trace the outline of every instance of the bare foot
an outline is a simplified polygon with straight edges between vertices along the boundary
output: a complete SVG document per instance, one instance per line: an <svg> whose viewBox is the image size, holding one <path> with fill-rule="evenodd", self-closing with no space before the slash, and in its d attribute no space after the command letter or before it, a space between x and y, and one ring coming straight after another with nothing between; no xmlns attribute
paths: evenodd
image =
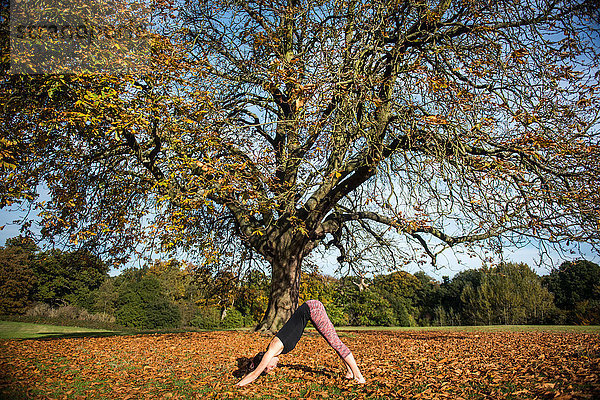
<svg viewBox="0 0 600 400"><path fill-rule="evenodd" d="M353 380L353 383L357 383L362 384L366 383L366 382L365 378L361 375L360 377L355 378L353 374L350 372L349 372L345 375L345 379L352 380Z"/></svg>

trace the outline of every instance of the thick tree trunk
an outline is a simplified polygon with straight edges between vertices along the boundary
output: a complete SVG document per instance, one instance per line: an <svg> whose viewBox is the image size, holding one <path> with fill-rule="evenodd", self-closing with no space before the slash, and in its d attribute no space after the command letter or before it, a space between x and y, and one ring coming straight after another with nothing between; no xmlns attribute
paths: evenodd
<svg viewBox="0 0 600 400"><path fill-rule="evenodd" d="M291 316L298 306L299 290L302 256L298 254L287 254L283 253L278 257L273 257L272 267L271 292L266 312L262 320L255 330L276 333Z"/></svg>

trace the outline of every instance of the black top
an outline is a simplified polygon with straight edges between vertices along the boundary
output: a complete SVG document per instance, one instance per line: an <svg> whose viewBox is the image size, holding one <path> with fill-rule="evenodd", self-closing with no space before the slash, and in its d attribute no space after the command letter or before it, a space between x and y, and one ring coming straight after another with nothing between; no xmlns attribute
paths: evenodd
<svg viewBox="0 0 600 400"><path fill-rule="evenodd" d="M297 343L300 339L307 324L310 318L310 310L307 304L305 302L295 311L291 317L276 335L282 342L284 346L282 353L283 354L287 353L294 349Z"/></svg>

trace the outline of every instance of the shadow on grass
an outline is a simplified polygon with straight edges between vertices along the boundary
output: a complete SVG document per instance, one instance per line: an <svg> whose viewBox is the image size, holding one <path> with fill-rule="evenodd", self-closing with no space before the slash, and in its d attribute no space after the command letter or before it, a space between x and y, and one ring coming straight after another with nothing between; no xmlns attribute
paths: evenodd
<svg viewBox="0 0 600 400"><path fill-rule="evenodd" d="M335 372L329 369L325 368L315 368L300 364L283 364L282 363L278 364L278 368L286 368L291 370L300 371L306 373L310 373L316 375L321 375L329 378L333 378L337 376ZM236 359L237 363L237 370L233 371L232 376L238 379L243 378L246 374L250 372L249 367L252 359L247 357L240 357ZM261 376L266 375L266 372L262 372Z"/></svg>
<svg viewBox="0 0 600 400"><path fill-rule="evenodd" d="M27 400L31 398L25 392L11 389L2 390L4 389L0 388L0 400Z"/></svg>
<svg viewBox="0 0 600 400"><path fill-rule="evenodd" d="M156 335L179 334L194 332L210 332L206 330L199 330L195 331L191 330L145 330L123 329L124 330L112 331L101 331L79 332L45 332L36 334L32 334L28 337L16 338L13 340L43 340L41 341L75 338L98 338L109 337L126 336L149 335Z"/></svg>
<svg viewBox="0 0 600 400"><path fill-rule="evenodd" d="M325 376L329 378L334 378L338 376L338 374L332 370L327 368L315 368L300 364L280 364L280 367L284 367L292 370L301 371L306 373L310 373L312 374Z"/></svg>
<svg viewBox="0 0 600 400"><path fill-rule="evenodd" d="M118 336L178 334L196 332L209 332L213 330L196 329L191 327L179 328L147 329L133 328L115 325L91 327L84 324L80 325L78 320L59 321L35 319L13 318L0 318L0 340L53 340L69 338L89 338Z"/></svg>
<svg viewBox="0 0 600 400"><path fill-rule="evenodd" d="M46 332L37 334L24 338L17 338L13 340L36 340L45 341L62 339L75 338L97 338L119 336L134 335L138 333L122 332L75 332L71 333L57 332Z"/></svg>

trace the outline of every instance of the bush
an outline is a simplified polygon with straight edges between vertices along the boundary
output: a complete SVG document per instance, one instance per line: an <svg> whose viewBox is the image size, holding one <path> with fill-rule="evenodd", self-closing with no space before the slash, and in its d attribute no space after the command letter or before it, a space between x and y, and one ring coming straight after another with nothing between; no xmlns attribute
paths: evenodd
<svg viewBox="0 0 600 400"><path fill-rule="evenodd" d="M134 327L136 328L144 326L145 317L145 313L143 308L140 304L132 303L126 303L121 306L117 311L116 316L117 322L121 325L128 327Z"/></svg>
<svg viewBox="0 0 600 400"><path fill-rule="evenodd" d="M179 327L181 320L181 316L177 307L165 300L159 300L149 303L143 303L133 302L123 304L117 311L117 322L122 325L132 328L154 329L171 328Z"/></svg>
<svg viewBox="0 0 600 400"><path fill-rule="evenodd" d="M180 310L165 299L163 301L159 301L148 304L145 310L145 320L143 326L150 328L163 328L178 327L181 322Z"/></svg>
<svg viewBox="0 0 600 400"><path fill-rule="evenodd" d="M195 317L190 321L190 325L202 329L218 329L221 322L219 309L215 307L204 307L199 309L199 310Z"/></svg>
<svg viewBox="0 0 600 400"><path fill-rule="evenodd" d="M124 326L136 328L152 329L171 328L178 327L181 321L181 317L178 308L165 300L163 301L158 300L154 302L143 304L145 303L132 302L123 304L117 311L116 319L118 323Z"/></svg>
<svg viewBox="0 0 600 400"><path fill-rule="evenodd" d="M62 320L85 321L99 323L115 324L116 320L115 317L106 313L91 313L84 309L72 305L68 305L57 307L52 307L44 303L37 303L26 311L25 316L30 317Z"/></svg>
<svg viewBox="0 0 600 400"><path fill-rule="evenodd" d="M370 290L363 290L359 295L357 301L350 305L350 322L353 325L368 326L393 326L397 325L397 321L390 303L385 299Z"/></svg>
<svg viewBox="0 0 600 400"><path fill-rule="evenodd" d="M190 321L190 325L197 328L210 330L215 329L232 329L254 325L255 323L251 316L244 317L240 311L234 308L227 310L225 318L221 320L222 313L218 307L202 307L198 312L194 318Z"/></svg>
<svg viewBox="0 0 600 400"><path fill-rule="evenodd" d="M81 309L77 307L70 305L63 305L65 306L60 306L56 308L52 308L50 311L50 318L69 319L74 319L72 320L78 319L81 313Z"/></svg>
<svg viewBox="0 0 600 400"><path fill-rule="evenodd" d="M181 322L181 315L179 310L176 306L172 304L163 296L159 282L153 278L140 278L142 279L128 281L120 288L117 303L116 319L119 324L129 327L149 329L178 327Z"/></svg>
<svg viewBox="0 0 600 400"><path fill-rule="evenodd" d="M240 311L234 308L228 310L225 318L221 322L220 327L226 329L230 329L239 328L244 326L244 318Z"/></svg>
<svg viewBox="0 0 600 400"><path fill-rule="evenodd" d="M245 315L243 318L243 326L246 327L254 327L257 325L257 321L254 319L252 315Z"/></svg>
<svg viewBox="0 0 600 400"><path fill-rule="evenodd" d="M25 314L26 316L35 317L49 317L50 310L52 309L48 304L42 303L37 303L27 310Z"/></svg>

